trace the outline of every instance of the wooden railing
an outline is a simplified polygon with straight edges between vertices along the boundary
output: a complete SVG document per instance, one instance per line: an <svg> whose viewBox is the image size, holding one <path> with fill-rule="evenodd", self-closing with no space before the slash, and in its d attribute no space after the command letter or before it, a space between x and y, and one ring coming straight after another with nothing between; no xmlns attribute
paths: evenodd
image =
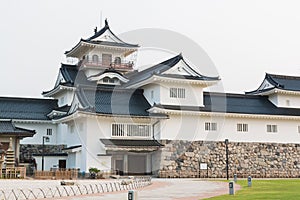
<svg viewBox="0 0 300 200"><path fill-rule="evenodd" d="M27 178L26 177L26 168L24 167L15 167L13 168L8 168L0 170L0 178L9 179Z"/></svg>
<svg viewBox="0 0 300 200"><path fill-rule="evenodd" d="M108 62L94 61L85 59L80 61L79 60L78 66L81 67L81 66L86 67L98 67L111 68L123 70L131 70L133 67L133 62L120 62L122 63L114 62Z"/></svg>
<svg viewBox="0 0 300 200"><path fill-rule="evenodd" d="M73 180L78 178L78 170L76 169L68 169L66 170L47 171L35 171L34 173L34 177L37 179L68 179Z"/></svg>

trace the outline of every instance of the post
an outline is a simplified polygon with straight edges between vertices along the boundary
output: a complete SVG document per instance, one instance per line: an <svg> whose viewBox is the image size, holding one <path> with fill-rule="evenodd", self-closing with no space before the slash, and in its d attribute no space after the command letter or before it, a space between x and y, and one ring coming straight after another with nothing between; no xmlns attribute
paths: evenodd
<svg viewBox="0 0 300 200"><path fill-rule="evenodd" d="M236 184L237 180L237 174L234 174L234 181Z"/></svg>
<svg viewBox="0 0 300 200"><path fill-rule="evenodd" d="M229 165L228 152L229 154L228 149L228 141L229 143L228 139L225 139L225 143L226 153L226 172L227 180L229 180Z"/></svg>
<svg viewBox="0 0 300 200"><path fill-rule="evenodd" d="M234 183L235 182L231 181L229 183L229 195L234 195Z"/></svg>
<svg viewBox="0 0 300 200"><path fill-rule="evenodd" d="M248 176L248 187L252 187L252 177L250 176Z"/></svg>
<svg viewBox="0 0 300 200"><path fill-rule="evenodd" d="M42 171L44 171L44 153L45 149L44 151L45 147L45 138L47 142L49 139L49 137L45 136L43 136L42 139Z"/></svg>
<svg viewBox="0 0 300 200"><path fill-rule="evenodd" d="M131 190L129 191L128 192L128 200L138 200L137 191Z"/></svg>

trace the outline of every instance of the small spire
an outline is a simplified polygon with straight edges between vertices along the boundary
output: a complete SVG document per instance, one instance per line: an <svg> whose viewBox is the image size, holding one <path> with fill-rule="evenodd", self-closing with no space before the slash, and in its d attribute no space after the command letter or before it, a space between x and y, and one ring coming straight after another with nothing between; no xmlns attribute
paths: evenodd
<svg viewBox="0 0 300 200"><path fill-rule="evenodd" d="M105 26L108 26L108 21L106 17L105 22Z"/></svg>
<svg viewBox="0 0 300 200"><path fill-rule="evenodd" d="M97 25L94 30L95 33L97 33Z"/></svg>

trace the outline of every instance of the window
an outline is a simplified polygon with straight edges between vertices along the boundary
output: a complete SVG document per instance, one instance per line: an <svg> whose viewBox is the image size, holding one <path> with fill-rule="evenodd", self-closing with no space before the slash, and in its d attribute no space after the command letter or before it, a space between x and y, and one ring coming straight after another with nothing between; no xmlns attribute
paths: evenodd
<svg viewBox="0 0 300 200"><path fill-rule="evenodd" d="M49 127L46 131L46 135L51 136L52 134L52 129L50 128Z"/></svg>
<svg viewBox="0 0 300 200"><path fill-rule="evenodd" d="M300 126L298 126L298 133L300 133Z"/></svg>
<svg viewBox="0 0 300 200"><path fill-rule="evenodd" d="M70 133L74 133L74 125L72 125L74 124L70 125Z"/></svg>
<svg viewBox="0 0 300 200"><path fill-rule="evenodd" d="M274 132L274 133L278 131L277 129L277 125L267 125L267 132Z"/></svg>
<svg viewBox="0 0 300 200"><path fill-rule="evenodd" d="M121 58L119 57L115 57L114 63L117 65L120 65L121 63Z"/></svg>
<svg viewBox="0 0 300 200"><path fill-rule="evenodd" d="M154 97L154 91L152 89L151 94L151 99L155 98Z"/></svg>
<svg viewBox="0 0 300 200"><path fill-rule="evenodd" d="M112 124L112 136L117 137L151 137L151 125L145 124Z"/></svg>
<svg viewBox="0 0 300 200"><path fill-rule="evenodd" d="M102 64L106 66L109 66L111 64L112 60L112 54L102 54Z"/></svg>
<svg viewBox="0 0 300 200"><path fill-rule="evenodd" d="M183 88L170 88L170 97L173 98L185 98L185 89Z"/></svg>
<svg viewBox="0 0 300 200"><path fill-rule="evenodd" d="M99 62L99 58L98 55L93 55L92 58L92 62L94 63L98 63Z"/></svg>
<svg viewBox="0 0 300 200"><path fill-rule="evenodd" d="M240 132L248 132L248 124L246 124L238 123L237 126L237 131Z"/></svg>
<svg viewBox="0 0 300 200"><path fill-rule="evenodd" d="M60 100L60 104L64 104L65 102L65 97L61 97Z"/></svg>
<svg viewBox="0 0 300 200"><path fill-rule="evenodd" d="M217 123L213 122L205 122L205 130L208 131L216 131L217 129Z"/></svg>
<svg viewBox="0 0 300 200"><path fill-rule="evenodd" d="M286 100L286 106L290 106L290 100Z"/></svg>

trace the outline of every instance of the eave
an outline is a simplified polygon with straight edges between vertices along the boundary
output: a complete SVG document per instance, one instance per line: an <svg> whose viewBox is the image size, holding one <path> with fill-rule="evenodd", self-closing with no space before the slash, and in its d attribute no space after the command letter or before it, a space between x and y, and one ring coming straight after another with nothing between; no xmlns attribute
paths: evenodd
<svg viewBox="0 0 300 200"><path fill-rule="evenodd" d="M117 46L113 46L102 44L97 44L92 42L84 41L81 39L74 48L69 51L66 51L65 54L68 57L78 57L78 58L85 54L85 52L89 50L89 49L98 48L102 48L107 49L124 51L126 56L135 51L138 49L138 45L137 47L127 47ZM83 50L81 49L82 47L86 47L87 48ZM128 53L129 52L131 53Z"/></svg>
<svg viewBox="0 0 300 200"><path fill-rule="evenodd" d="M217 80L198 80L194 79L176 78L163 76L157 75L153 75L137 83L127 86L127 88L138 88L151 83L158 81L158 82L167 83L172 83L187 84L198 85L207 86L205 87L210 86L218 83L219 79Z"/></svg>
<svg viewBox="0 0 300 200"><path fill-rule="evenodd" d="M78 110L73 113L65 117L58 119L53 119L53 122L60 123L64 123L69 121L72 120L84 117L91 118L103 117L110 118L117 118L115 117L122 118L126 118L145 119L168 119L168 117L166 116L147 116L129 115L110 114L108 114L96 113L79 110Z"/></svg>
<svg viewBox="0 0 300 200"><path fill-rule="evenodd" d="M270 96L268 95L277 94L293 95L295 95L300 96L300 91L295 91L287 90L276 88L272 88L272 89L259 92L256 94L254 95Z"/></svg>
<svg viewBox="0 0 300 200"><path fill-rule="evenodd" d="M152 113L168 114L169 116L170 114L177 115L191 115L198 116L211 117L230 118L239 118L258 119L263 119L282 120L300 120L300 116L295 116L277 115L257 114L249 114L237 113L213 112L197 111L177 110L167 109L155 107L153 107L148 110L148 111Z"/></svg>
<svg viewBox="0 0 300 200"><path fill-rule="evenodd" d="M60 85L58 85L58 86L51 90L43 93L43 96L46 97L53 97L54 95L59 93L63 91L64 90L75 91L76 89L76 88L68 86Z"/></svg>

